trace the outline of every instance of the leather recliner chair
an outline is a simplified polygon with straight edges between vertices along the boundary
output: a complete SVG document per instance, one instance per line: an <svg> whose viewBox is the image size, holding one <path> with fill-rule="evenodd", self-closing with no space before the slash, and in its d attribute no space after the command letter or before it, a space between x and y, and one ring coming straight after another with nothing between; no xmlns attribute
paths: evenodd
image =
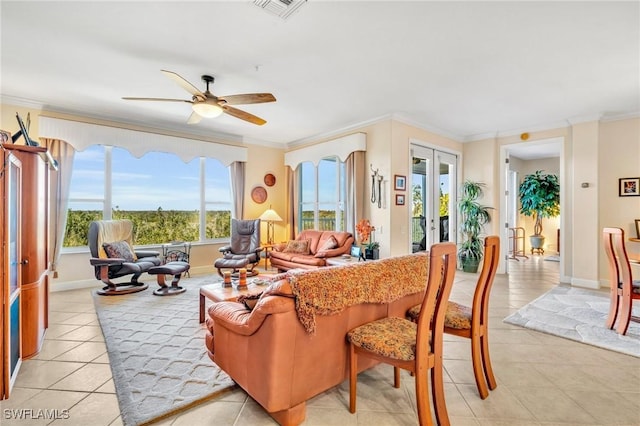
<svg viewBox="0 0 640 426"><path fill-rule="evenodd" d="M103 220L91 222L88 231L88 241L91 254L90 263L95 269L95 276L106 285L96 292L100 295L116 295L133 293L145 290L149 285L138 281L139 276L153 267L161 264L159 253L155 251L148 251L134 250L132 242L133 232L133 223L129 220ZM132 274L131 280L127 282L116 283L110 280Z"/></svg>

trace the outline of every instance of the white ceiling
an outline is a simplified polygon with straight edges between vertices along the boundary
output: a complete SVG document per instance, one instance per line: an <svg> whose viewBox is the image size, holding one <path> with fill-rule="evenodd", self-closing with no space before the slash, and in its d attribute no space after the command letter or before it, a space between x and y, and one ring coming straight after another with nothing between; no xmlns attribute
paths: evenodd
<svg viewBox="0 0 640 426"><path fill-rule="evenodd" d="M2 37L0 94L3 102L43 107L47 109L201 135L235 134L239 141L291 145L377 119L394 116L461 141L567 125L569 119L628 116L640 112L640 2L433 2L327 1L311 0L285 21L253 5L251 1L168 2L154 1L131 2L7 1L0 2ZM216 95L271 91L278 102L239 107L268 121L264 126L256 126L226 115L189 126L190 104L123 101L122 96L181 98L190 99L190 95L159 70L173 70L203 90L202 73L216 76L212 91Z"/></svg>

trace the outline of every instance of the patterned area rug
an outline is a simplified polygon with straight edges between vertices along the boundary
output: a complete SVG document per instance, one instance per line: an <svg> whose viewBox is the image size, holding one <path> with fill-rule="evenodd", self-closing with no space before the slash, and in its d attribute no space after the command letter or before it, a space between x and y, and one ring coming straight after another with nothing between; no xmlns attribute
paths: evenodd
<svg viewBox="0 0 640 426"><path fill-rule="evenodd" d="M128 426L146 424L218 396L226 390L235 386L234 382L207 357L204 340L205 328L199 324L199 287L219 281L216 275L191 278L183 278L179 283L188 289L182 294L167 296L156 296L152 293L157 285L149 280L149 289L142 292L119 296L99 296L94 294L94 302L99 320L105 339L123 423Z"/></svg>
<svg viewBox="0 0 640 426"><path fill-rule="evenodd" d="M623 336L605 327L605 322L608 315L609 305L608 292L573 288L559 285L505 319L504 322L547 333L588 344L638 357L640 357L640 323L631 321L627 334ZM633 314L640 317L640 312L634 308Z"/></svg>

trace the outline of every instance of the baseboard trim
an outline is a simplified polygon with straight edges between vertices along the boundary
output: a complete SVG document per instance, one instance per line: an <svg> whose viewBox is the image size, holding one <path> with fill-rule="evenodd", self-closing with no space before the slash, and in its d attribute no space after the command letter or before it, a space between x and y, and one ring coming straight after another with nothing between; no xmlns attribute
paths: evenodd
<svg viewBox="0 0 640 426"><path fill-rule="evenodd" d="M600 289L600 284L598 280L589 280L576 278L572 278L571 281L571 285L577 287L592 289Z"/></svg>
<svg viewBox="0 0 640 426"><path fill-rule="evenodd" d="M102 282L94 278L92 279L70 281L66 281L62 282L55 279L50 280L50 292L55 292L73 290L87 288L93 288L98 289L104 286ZM217 274L217 272L213 266L201 266L197 267L191 267L189 273L190 276L198 275ZM140 278L140 281L145 282L151 285L156 283L156 278L147 274L143 274Z"/></svg>

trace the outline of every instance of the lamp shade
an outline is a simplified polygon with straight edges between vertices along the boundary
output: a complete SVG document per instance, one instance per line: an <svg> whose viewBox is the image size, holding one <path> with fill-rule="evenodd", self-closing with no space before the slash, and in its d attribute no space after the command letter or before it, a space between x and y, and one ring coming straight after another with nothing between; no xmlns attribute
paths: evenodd
<svg viewBox="0 0 640 426"><path fill-rule="evenodd" d="M273 209L269 208L259 217L259 219L265 221L270 222L274 222L274 221L278 222L283 220L282 219Z"/></svg>
<svg viewBox="0 0 640 426"><path fill-rule="evenodd" d="M192 106L193 111L194 111L199 115L203 117L210 118L214 118L219 116L223 113L223 109L216 103L211 103L207 102L194 102Z"/></svg>

